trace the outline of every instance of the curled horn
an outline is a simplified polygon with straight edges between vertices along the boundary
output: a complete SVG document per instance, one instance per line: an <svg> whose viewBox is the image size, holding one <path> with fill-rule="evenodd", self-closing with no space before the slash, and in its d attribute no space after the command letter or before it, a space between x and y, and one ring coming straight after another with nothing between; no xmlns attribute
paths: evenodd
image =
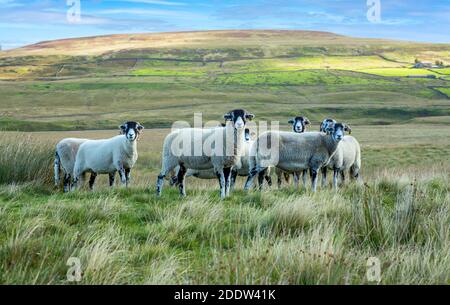
<svg viewBox="0 0 450 305"><path fill-rule="evenodd" d="M246 116L246 119L250 120L250 121L254 119L255 117L255 115L250 113L246 113L245 118Z"/></svg>
<svg viewBox="0 0 450 305"><path fill-rule="evenodd" d="M232 114L230 113L228 113L224 115L224 117L225 121L229 121L232 120Z"/></svg>
<svg viewBox="0 0 450 305"><path fill-rule="evenodd" d="M345 128L344 126L344 130L348 132L350 135L352 133L352 129L346 124L344 124Z"/></svg>
<svg viewBox="0 0 450 305"><path fill-rule="evenodd" d="M124 134L127 128L127 123L125 123L119 126L120 131L120 134Z"/></svg>

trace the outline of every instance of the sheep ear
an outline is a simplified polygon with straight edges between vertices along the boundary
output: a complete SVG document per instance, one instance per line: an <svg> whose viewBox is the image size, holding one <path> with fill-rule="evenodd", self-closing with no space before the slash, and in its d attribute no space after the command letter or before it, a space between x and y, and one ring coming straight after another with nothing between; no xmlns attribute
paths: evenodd
<svg viewBox="0 0 450 305"><path fill-rule="evenodd" d="M141 131L145 129L144 126L143 126L140 124L138 124L137 128L140 132Z"/></svg>
<svg viewBox="0 0 450 305"><path fill-rule="evenodd" d="M225 114L224 117L225 121L229 121L232 120L232 115L229 113Z"/></svg>
<svg viewBox="0 0 450 305"><path fill-rule="evenodd" d="M119 129L123 131L125 131L127 127L125 126L127 125L123 124L119 126Z"/></svg>
<svg viewBox="0 0 450 305"><path fill-rule="evenodd" d="M344 126L344 130L348 132L350 135L352 131L352 129L346 124L344 124L345 128Z"/></svg>
<svg viewBox="0 0 450 305"><path fill-rule="evenodd" d="M306 117L304 117L304 121L305 125L310 125L311 124L308 118Z"/></svg>
<svg viewBox="0 0 450 305"><path fill-rule="evenodd" d="M245 117L246 119L250 120L250 121L254 119L255 115L250 113L248 114L246 114Z"/></svg>
<svg viewBox="0 0 450 305"><path fill-rule="evenodd" d="M294 119L290 119L288 122L288 124L294 124Z"/></svg>

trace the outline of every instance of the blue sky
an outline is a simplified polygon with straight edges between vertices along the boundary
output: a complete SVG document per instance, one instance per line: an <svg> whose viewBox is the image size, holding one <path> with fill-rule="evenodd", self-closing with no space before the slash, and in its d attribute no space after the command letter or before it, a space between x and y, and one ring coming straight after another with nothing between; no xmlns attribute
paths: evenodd
<svg viewBox="0 0 450 305"><path fill-rule="evenodd" d="M4 50L45 40L119 33L129 33L231 29L290 29L321 30L359 37L370 37L400 39L406 40L450 43L450 0L433 1L419 0L381 0L381 21L373 23L367 19L368 0L298 0L294 1L274 0L219 1L215 0L81 0L81 20L77 23L69 23L66 16L69 8L66 2L75 0L42 0L38 1L12 0L0 0L0 43Z"/></svg>

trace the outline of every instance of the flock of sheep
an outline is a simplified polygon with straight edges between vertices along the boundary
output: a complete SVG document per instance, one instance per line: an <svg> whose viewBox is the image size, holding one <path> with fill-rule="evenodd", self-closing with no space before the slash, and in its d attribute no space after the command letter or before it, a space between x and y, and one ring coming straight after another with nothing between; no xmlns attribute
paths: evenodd
<svg viewBox="0 0 450 305"><path fill-rule="evenodd" d="M271 171L275 170L279 188L284 178L288 183L292 174L297 188L301 174L306 188L307 171L310 171L312 191L316 191L319 170L322 172L322 187L326 186L327 169L333 170L333 187L337 188L339 176L345 182L345 173L349 172L351 178L358 179L361 165L360 145L354 137L344 134L351 133L350 127L343 123L339 123L332 119L324 119L318 132L305 132L310 122L306 117L299 116L289 121L292 126L292 132L270 130L259 135L255 141L251 139L250 131L245 125L256 116L242 109L236 109L224 115L226 124L211 128L183 128L171 132L164 140L162 156L162 168L156 183L156 193L160 197L165 179L170 179L170 185L177 185L182 196L186 195L185 178L189 176L205 179L218 178L221 198L228 197L238 175L246 177L245 190L251 188L255 177L258 176L259 188L262 189L265 181L272 186ZM123 185L128 185L131 171L137 160L137 141L144 127L137 122L129 121L120 126L121 134L112 138L103 140L94 140L70 138L63 140L57 144L55 158L55 185L60 186L60 169L64 172L64 192L82 186L86 174L90 172L89 186L92 190L97 174L109 174L110 187L114 185L116 171L119 175ZM186 151L174 149L180 140L190 144L191 150ZM277 159L261 148L276 150ZM198 147L202 149L193 153ZM221 147L215 143L222 143Z"/></svg>

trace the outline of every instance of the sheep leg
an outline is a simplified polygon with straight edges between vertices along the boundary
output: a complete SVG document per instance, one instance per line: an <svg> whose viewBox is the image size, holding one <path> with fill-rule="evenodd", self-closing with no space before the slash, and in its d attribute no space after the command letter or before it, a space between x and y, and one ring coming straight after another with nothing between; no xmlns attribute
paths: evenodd
<svg viewBox="0 0 450 305"><path fill-rule="evenodd" d="M318 176L317 178L318 169L314 168L312 168L311 167L310 172L312 187L312 191L315 192L316 192L317 188L317 180Z"/></svg>
<svg viewBox="0 0 450 305"><path fill-rule="evenodd" d="M238 170L232 170L231 175L231 190L234 190L235 185L238 172L236 171Z"/></svg>
<svg viewBox="0 0 450 305"><path fill-rule="evenodd" d="M278 189L281 189L282 185L282 176L281 174L277 172L277 179Z"/></svg>
<svg viewBox="0 0 450 305"><path fill-rule="evenodd" d="M341 172L340 170L341 180L342 178L341 185L343 185L345 184L345 174L343 170Z"/></svg>
<svg viewBox="0 0 450 305"><path fill-rule="evenodd" d="M109 173L109 186L112 187L114 186L115 180L115 172L113 173Z"/></svg>
<svg viewBox="0 0 450 305"><path fill-rule="evenodd" d="M265 176L264 176L266 181L268 184L269 188L273 187L272 186L272 180L271 176L266 173L265 172Z"/></svg>
<svg viewBox="0 0 450 305"><path fill-rule="evenodd" d="M123 167L124 166L119 165L121 166L118 166L118 170L122 185L127 185L127 182L125 170Z"/></svg>
<svg viewBox="0 0 450 305"><path fill-rule="evenodd" d="M259 190L262 191L264 186L264 180L265 174L265 170L258 172L258 180Z"/></svg>
<svg viewBox="0 0 450 305"><path fill-rule="evenodd" d="M126 187L127 185L127 188L130 183L131 175L131 169L125 169Z"/></svg>
<svg viewBox="0 0 450 305"><path fill-rule="evenodd" d="M77 190L81 188L84 184L85 177L85 173L78 173L74 175L73 185L72 189L75 190Z"/></svg>
<svg viewBox="0 0 450 305"><path fill-rule="evenodd" d="M89 182L89 187L92 192L94 186L97 175L98 174L94 172L92 173L91 174Z"/></svg>
<svg viewBox="0 0 450 305"><path fill-rule="evenodd" d="M298 172L294 172L293 175L294 179L294 183L297 190L299 189L299 176Z"/></svg>
<svg viewBox="0 0 450 305"><path fill-rule="evenodd" d="M288 185L289 183L290 185L290 177L289 173L283 172L284 177Z"/></svg>
<svg viewBox="0 0 450 305"><path fill-rule="evenodd" d="M162 173L158 176L156 188L157 196L161 196L162 188L164 183L164 179L166 175Z"/></svg>
<svg viewBox="0 0 450 305"><path fill-rule="evenodd" d="M226 196L229 196L230 192L231 184L231 177L232 169L230 168L224 168L225 184L225 192Z"/></svg>
<svg viewBox="0 0 450 305"><path fill-rule="evenodd" d="M216 170L216 174L218 178L219 182L220 189L220 193L221 199L224 199L226 194L225 185L225 178L224 171L225 170L221 169L217 171Z"/></svg>
<svg viewBox="0 0 450 305"><path fill-rule="evenodd" d="M249 175L245 184L244 190L248 191L251 186L252 186L254 178L260 172L265 170L268 168L260 169L259 169L256 167L251 170L250 169Z"/></svg>
<svg viewBox="0 0 450 305"><path fill-rule="evenodd" d="M307 170L303 170L303 171L302 175L303 185L306 190L307 176Z"/></svg>
<svg viewBox="0 0 450 305"><path fill-rule="evenodd" d="M177 178L179 189L180 195L183 197L187 196L186 195L185 186L184 182L187 170L185 166L182 164L181 164L178 171Z"/></svg>
<svg viewBox="0 0 450 305"><path fill-rule="evenodd" d="M338 169L334 169L333 176L333 188L337 190L338 186L338 177L339 171Z"/></svg>
<svg viewBox="0 0 450 305"><path fill-rule="evenodd" d="M328 168L324 167L322 169L322 188L325 188L327 183L327 169Z"/></svg>
<svg viewBox="0 0 450 305"><path fill-rule="evenodd" d="M60 158L58 152L55 153L54 168L54 177L55 185L57 188L60 184L60 161L61 163Z"/></svg>
<svg viewBox="0 0 450 305"><path fill-rule="evenodd" d="M178 177L176 176L172 176L170 180L170 186L173 186L178 185Z"/></svg>
<svg viewBox="0 0 450 305"><path fill-rule="evenodd" d="M70 185L71 179L71 175L66 173L64 176L63 186L63 190L65 194L66 193L70 191Z"/></svg>

